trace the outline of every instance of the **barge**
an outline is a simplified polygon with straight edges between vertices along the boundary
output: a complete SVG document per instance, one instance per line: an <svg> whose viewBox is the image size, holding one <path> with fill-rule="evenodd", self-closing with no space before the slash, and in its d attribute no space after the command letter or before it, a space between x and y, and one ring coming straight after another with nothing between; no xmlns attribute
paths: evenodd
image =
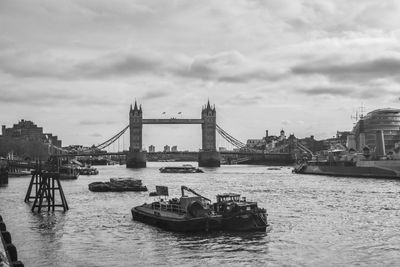
<svg viewBox="0 0 400 267"><path fill-rule="evenodd" d="M141 180L132 178L110 178L110 182L94 182L89 184L88 187L90 191L95 192L119 192L132 191L136 192L141 191L147 191L147 187L143 185Z"/></svg>
<svg viewBox="0 0 400 267"><path fill-rule="evenodd" d="M244 198L240 199L240 195L232 193L217 195L217 203L211 203L211 200L202 196L186 186L181 186L182 197L178 198L174 198L167 200L161 198L157 201L148 204L146 203L131 209L133 220L140 221L147 224L162 228L166 230L178 232L205 232L218 230L233 231L265 231L268 225L266 210L258 207L256 202L249 202ZM168 187L157 187L157 192L159 196L168 196ZM185 191L189 191L195 195L190 197L185 195Z"/></svg>
<svg viewBox="0 0 400 267"><path fill-rule="evenodd" d="M199 168L197 168L189 164L186 164L182 166L163 167L159 169L161 173L203 173L203 170Z"/></svg>

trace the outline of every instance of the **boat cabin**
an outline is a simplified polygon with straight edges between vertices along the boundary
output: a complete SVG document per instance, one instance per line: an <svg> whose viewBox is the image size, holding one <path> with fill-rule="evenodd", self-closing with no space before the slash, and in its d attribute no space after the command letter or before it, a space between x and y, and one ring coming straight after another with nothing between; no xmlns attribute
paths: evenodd
<svg viewBox="0 0 400 267"><path fill-rule="evenodd" d="M214 203L214 211L217 213L222 213L222 214L226 213L242 211L255 211L259 208L258 207L256 202L248 202L244 196L241 200L240 195L241 194L231 193L224 193L226 194L221 194L216 196L217 199L217 203Z"/></svg>
<svg viewBox="0 0 400 267"><path fill-rule="evenodd" d="M220 194L216 196L217 200L217 202L239 202L240 200L240 194L232 193L226 193L224 194ZM245 198L244 199L245 201Z"/></svg>

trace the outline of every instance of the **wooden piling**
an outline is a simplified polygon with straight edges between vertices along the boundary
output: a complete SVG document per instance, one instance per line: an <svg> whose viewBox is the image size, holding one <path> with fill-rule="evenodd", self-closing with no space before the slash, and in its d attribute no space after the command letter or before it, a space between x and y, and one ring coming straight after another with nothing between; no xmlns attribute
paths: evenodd
<svg viewBox="0 0 400 267"><path fill-rule="evenodd" d="M8 167L6 166L0 166L0 186L3 186L8 184Z"/></svg>

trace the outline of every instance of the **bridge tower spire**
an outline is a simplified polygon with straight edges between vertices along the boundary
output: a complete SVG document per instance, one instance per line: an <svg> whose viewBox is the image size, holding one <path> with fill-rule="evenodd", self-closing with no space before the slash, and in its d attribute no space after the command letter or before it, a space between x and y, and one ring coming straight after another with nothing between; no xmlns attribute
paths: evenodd
<svg viewBox="0 0 400 267"><path fill-rule="evenodd" d="M207 105L203 108L201 113L202 125L202 150L199 154L199 167L220 167L220 155L216 148L216 113L215 106L212 108L208 99Z"/></svg>
<svg viewBox="0 0 400 267"><path fill-rule="evenodd" d="M146 153L142 149L142 140L143 118L143 114L142 107L138 108L137 102L135 99L134 108L131 107L129 114L130 143L129 152L127 156L127 168L139 168L146 167Z"/></svg>

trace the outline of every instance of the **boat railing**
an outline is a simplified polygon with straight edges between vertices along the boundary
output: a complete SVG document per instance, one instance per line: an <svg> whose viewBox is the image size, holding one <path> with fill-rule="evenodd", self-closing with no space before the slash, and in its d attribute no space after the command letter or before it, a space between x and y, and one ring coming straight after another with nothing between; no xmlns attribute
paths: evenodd
<svg viewBox="0 0 400 267"><path fill-rule="evenodd" d="M182 208L179 204L161 203L155 202L157 203L153 203L152 208L155 210L165 211L181 213L183 214L186 213L186 210Z"/></svg>

